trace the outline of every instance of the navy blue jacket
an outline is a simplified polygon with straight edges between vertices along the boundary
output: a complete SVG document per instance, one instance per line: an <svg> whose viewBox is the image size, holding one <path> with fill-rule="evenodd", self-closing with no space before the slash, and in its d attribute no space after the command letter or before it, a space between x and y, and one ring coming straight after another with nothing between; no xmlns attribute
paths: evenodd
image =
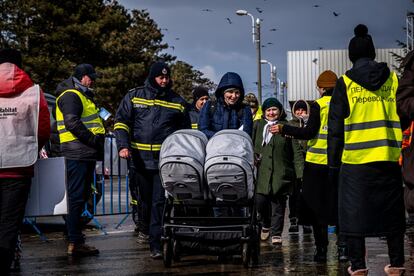
<svg viewBox="0 0 414 276"><path fill-rule="evenodd" d="M167 136L180 129L191 128L186 101L180 96L171 90L163 91L159 91L154 88L147 79L144 86L132 89L123 99L120 104L115 117L115 134L117 142L118 151L124 148L132 150L134 162L140 164L147 169L154 170L158 169L158 163L160 146Z"/></svg>
<svg viewBox="0 0 414 276"><path fill-rule="evenodd" d="M214 103L211 101L206 102L201 110L198 125L198 129L204 133L209 139L217 132L224 129L239 129L243 124L243 131L244 131L251 136L253 128L253 121L250 107L243 105L244 91L243 84L238 74L230 72L223 76L215 92L216 100ZM234 106L228 106L224 101L224 97L223 92L229 88L237 88L241 93L239 100ZM213 103L214 108L211 107ZM213 109L214 113L211 112Z"/></svg>

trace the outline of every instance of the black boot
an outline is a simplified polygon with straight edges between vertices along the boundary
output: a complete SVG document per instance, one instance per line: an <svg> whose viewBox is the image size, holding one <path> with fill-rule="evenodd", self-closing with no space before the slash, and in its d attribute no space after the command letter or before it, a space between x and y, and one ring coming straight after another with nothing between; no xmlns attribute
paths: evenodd
<svg viewBox="0 0 414 276"><path fill-rule="evenodd" d="M348 250L346 246L338 246L338 250L337 248L338 254L338 261L341 262L347 262L348 260Z"/></svg>
<svg viewBox="0 0 414 276"><path fill-rule="evenodd" d="M327 260L327 247L321 247L317 246L316 249L314 257L314 261L320 263L325 263Z"/></svg>

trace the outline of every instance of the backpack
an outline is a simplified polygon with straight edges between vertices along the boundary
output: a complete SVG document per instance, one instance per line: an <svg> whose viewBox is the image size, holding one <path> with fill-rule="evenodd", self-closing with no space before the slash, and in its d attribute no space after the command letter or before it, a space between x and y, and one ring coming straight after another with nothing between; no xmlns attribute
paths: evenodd
<svg viewBox="0 0 414 276"><path fill-rule="evenodd" d="M408 139L408 143L405 144L402 149L401 153L401 157L402 175L405 185L411 189L414 189L414 143L413 139L414 125L414 121L412 121L410 126L408 135L404 139Z"/></svg>

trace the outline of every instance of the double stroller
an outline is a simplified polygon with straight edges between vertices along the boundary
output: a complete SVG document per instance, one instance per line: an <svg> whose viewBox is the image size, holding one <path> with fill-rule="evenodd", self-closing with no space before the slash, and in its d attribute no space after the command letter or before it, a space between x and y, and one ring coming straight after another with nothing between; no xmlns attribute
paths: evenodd
<svg viewBox="0 0 414 276"><path fill-rule="evenodd" d="M163 216L162 239L164 266L169 267L174 262L179 261L181 256L190 255L202 255L225 256L240 255L245 267L257 264L260 251L260 227L257 222L257 217L254 201L254 156L251 138L245 132L238 130L223 130L217 133L208 141L205 135L201 131L187 129L178 131L169 136L162 145L160 155L160 174L163 186L166 192L166 202ZM217 213L226 213L233 211L232 215L217 215Z"/></svg>

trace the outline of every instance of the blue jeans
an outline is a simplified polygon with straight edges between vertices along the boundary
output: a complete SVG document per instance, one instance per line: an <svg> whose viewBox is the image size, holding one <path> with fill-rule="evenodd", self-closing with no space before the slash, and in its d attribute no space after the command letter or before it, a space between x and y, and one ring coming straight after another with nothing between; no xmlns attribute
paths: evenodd
<svg viewBox="0 0 414 276"><path fill-rule="evenodd" d="M84 238L82 234L80 219L81 215L84 210L86 201L90 193L96 161L72 160L66 160L67 172L67 189L69 205L68 203L69 211L66 217L66 224L68 232L68 241L74 243L84 243Z"/></svg>
<svg viewBox="0 0 414 276"><path fill-rule="evenodd" d="M144 233L149 230L150 251L158 250L161 250L162 219L164 205L165 203L165 191L162 185L158 170L154 170L138 169L135 174L136 175L139 189L139 197L138 201L140 202L139 215L139 229Z"/></svg>

